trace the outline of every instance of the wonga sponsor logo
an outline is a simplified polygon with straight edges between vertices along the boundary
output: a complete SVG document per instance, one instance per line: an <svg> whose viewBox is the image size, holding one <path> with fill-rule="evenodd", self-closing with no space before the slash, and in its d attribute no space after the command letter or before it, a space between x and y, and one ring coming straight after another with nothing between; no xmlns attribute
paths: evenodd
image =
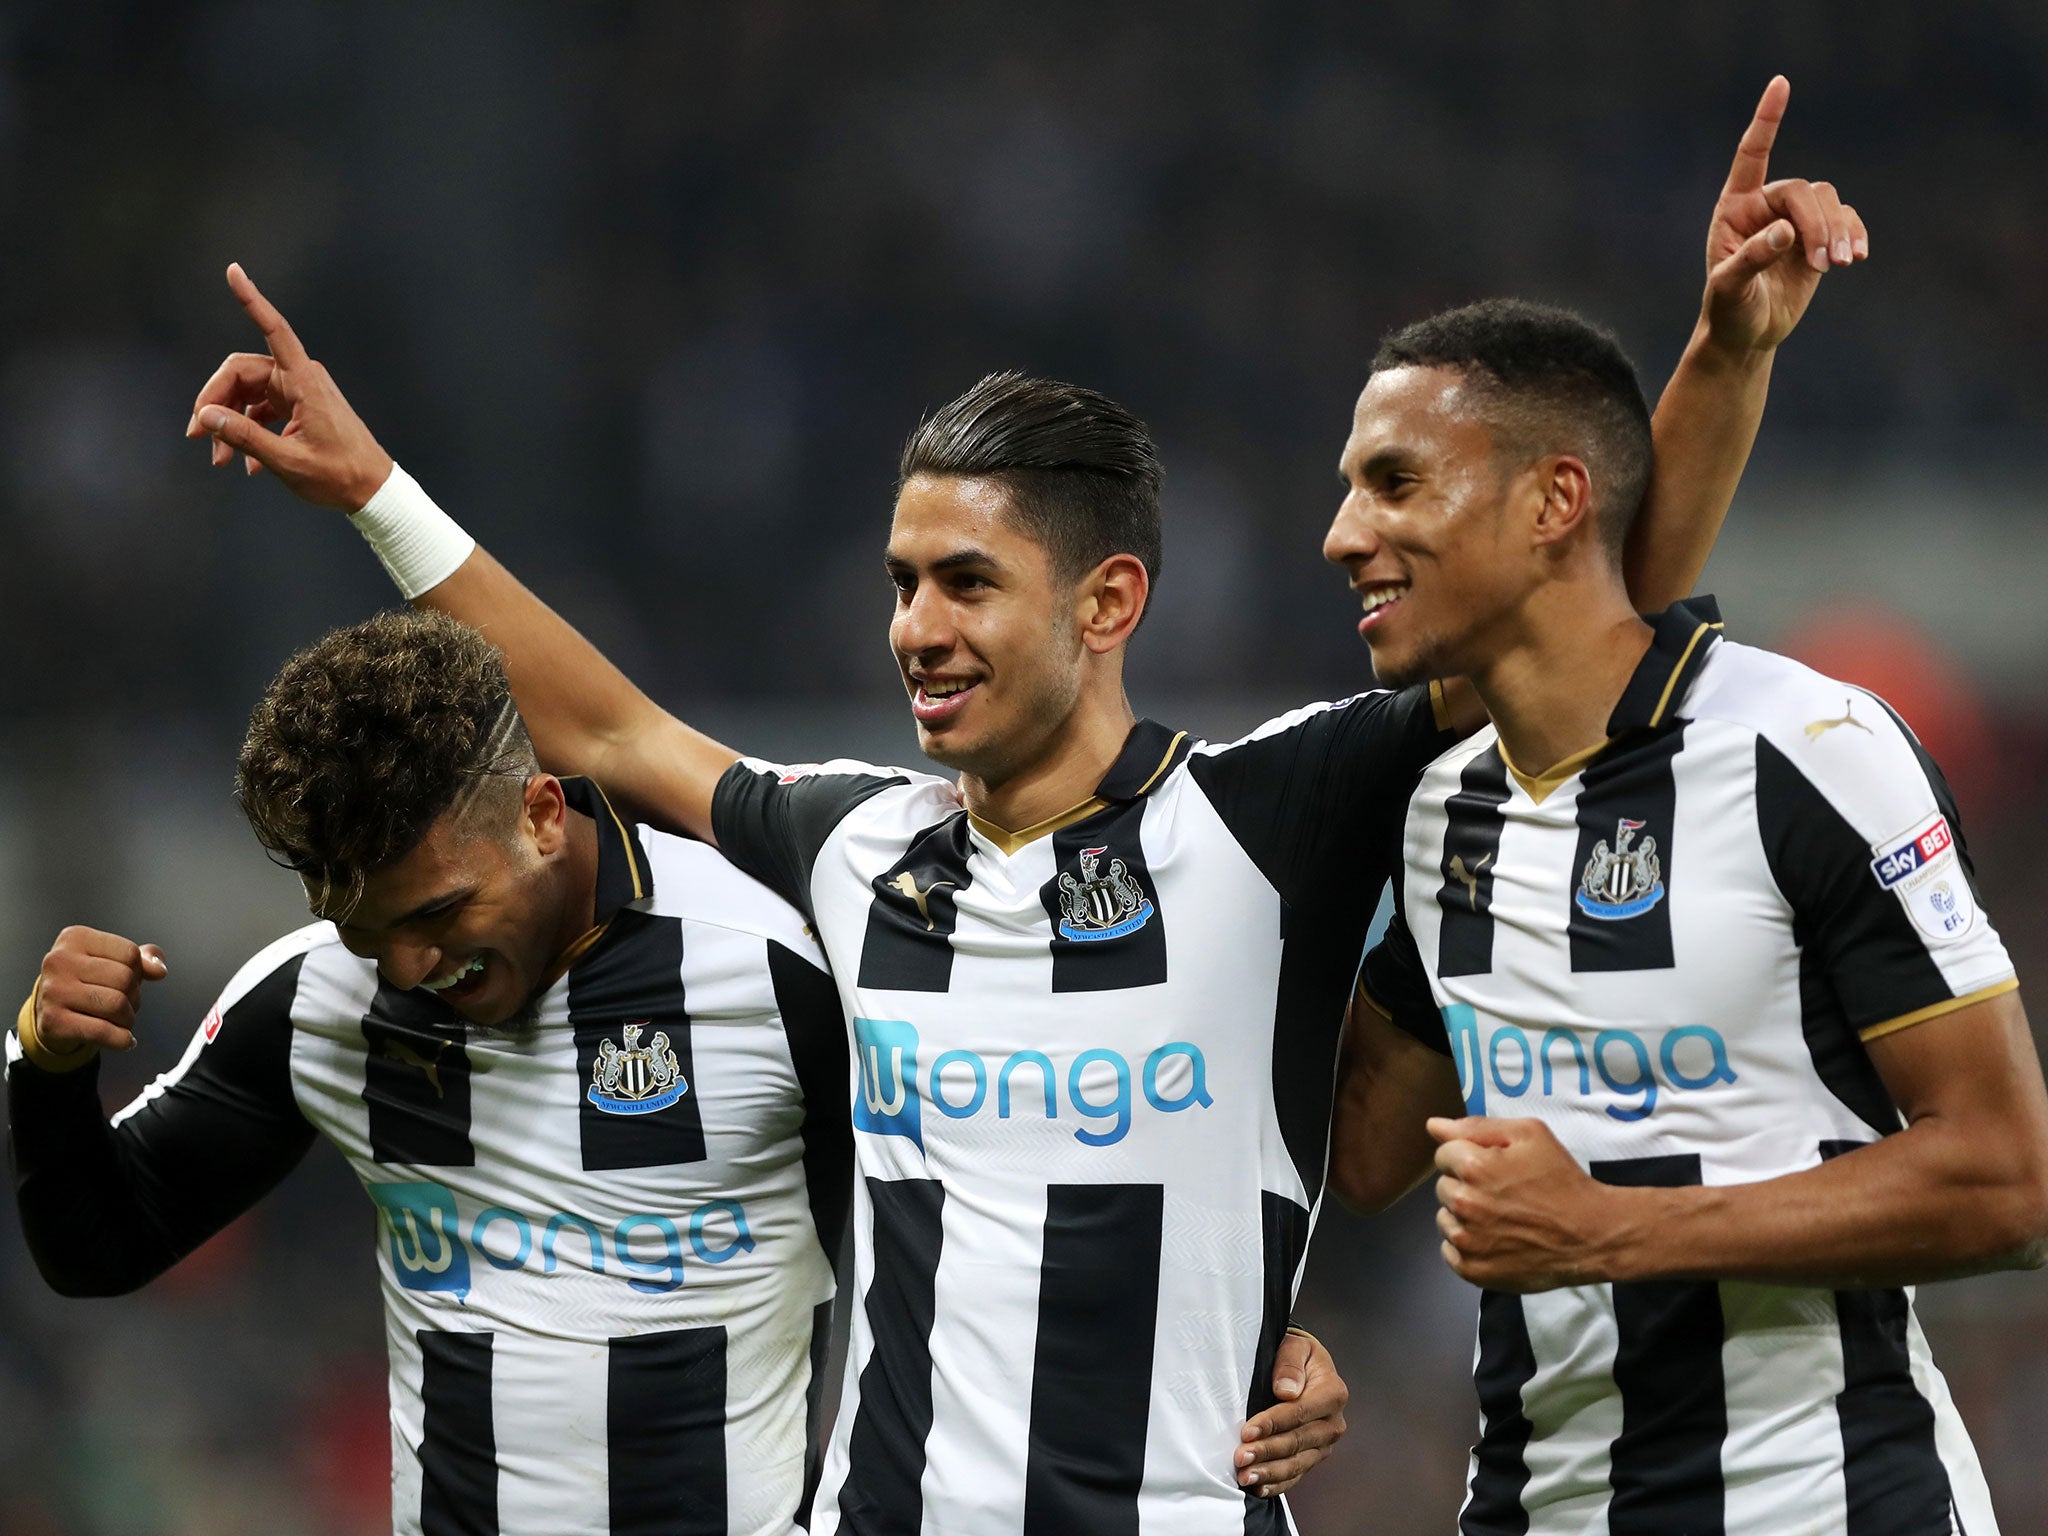
<svg viewBox="0 0 2048 1536"><path fill-rule="evenodd" d="M1037 1113L1045 1120L1062 1119L1062 1108L1087 1124L1076 1125L1074 1137L1087 1146L1108 1146L1123 1140L1132 1126L1136 1091L1152 1109L1167 1113L1212 1106L1203 1052L1190 1042L1168 1042L1152 1050L1138 1067L1116 1049L1092 1048L1077 1053L1062 1070L1052 1057L1036 1049L1017 1050L996 1065L979 1053L956 1048L939 1054L920 1077L918 1030L906 1021L856 1018L854 1031L861 1078L854 1116L855 1129L908 1138L923 1152L923 1102L928 1099L934 1112L946 1119L969 1119L992 1108L998 1120Z"/></svg>
<svg viewBox="0 0 2048 1536"><path fill-rule="evenodd" d="M463 1301L472 1287L472 1251L496 1271L530 1269L537 1255L540 1272L551 1275L563 1263L606 1274L608 1262L617 1265L633 1290L653 1295L674 1291L686 1283L684 1241L701 1264L720 1265L757 1247L742 1203L725 1198L706 1202L687 1217L639 1213L622 1216L608 1232L596 1221L573 1213L527 1214L498 1204L480 1209L465 1227L453 1191L436 1182L366 1184L387 1235L393 1271L403 1289L451 1293ZM583 1264L576 1266L569 1243L581 1243Z"/></svg>
<svg viewBox="0 0 2048 1536"><path fill-rule="evenodd" d="M1588 1043L1582 1031L1553 1026L1536 1037L1516 1025L1482 1019L1469 1004L1451 1004L1442 1008L1469 1115L1488 1115L1489 1097L1519 1100L1536 1088L1545 1099L1561 1094L1586 1099L1595 1097L1594 1078L1602 1085L1598 1095L1616 1100L1602 1106L1608 1117L1625 1122L1643 1121L1655 1112L1661 1092L1698 1091L1739 1080L1720 1032L1707 1025L1686 1025L1666 1030L1655 1043L1631 1028L1610 1028L1592 1032Z"/></svg>
<svg viewBox="0 0 2048 1536"><path fill-rule="evenodd" d="M452 1191L436 1182L368 1184L369 1195L377 1205L389 1239L393 1270L405 1289L452 1292L463 1299L470 1288L469 1255L460 1238L460 1219Z"/></svg>
<svg viewBox="0 0 2048 1536"><path fill-rule="evenodd" d="M855 1017L855 1037L860 1079L859 1096L854 1107L854 1127L876 1134L905 1136L923 1151L920 1104L916 1089L918 1033L908 1022Z"/></svg>

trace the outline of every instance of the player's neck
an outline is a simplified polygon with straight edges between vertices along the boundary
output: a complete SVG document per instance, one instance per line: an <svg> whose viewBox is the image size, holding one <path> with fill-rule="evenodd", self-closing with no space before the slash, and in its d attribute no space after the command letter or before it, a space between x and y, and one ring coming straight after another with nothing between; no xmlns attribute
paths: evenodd
<svg viewBox="0 0 2048 1536"><path fill-rule="evenodd" d="M564 817L564 843L560 866L561 914L553 937L552 954L561 955L595 925L595 906L598 866L597 823L589 816L571 808Z"/></svg>
<svg viewBox="0 0 2048 1536"><path fill-rule="evenodd" d="M1498 730L1505 755L1524 775L1541 775L1572 756L1602 744L1614 709L1652 640L1652 631L1634 612L1617 581L1555 582L1532 594L1520 615L1513 639L1472 680Z"/></svg>
<svg viewBox="0 0 2048 1536"><path fill-rule="evenodd" d="M996 783L965 772L960 780L963 801L974 815L1009 831L1021 831L1056 816L1091 797L1122 751L1136 718L1118 679L1115 686L1088 690L1030 763Z"/></svg>

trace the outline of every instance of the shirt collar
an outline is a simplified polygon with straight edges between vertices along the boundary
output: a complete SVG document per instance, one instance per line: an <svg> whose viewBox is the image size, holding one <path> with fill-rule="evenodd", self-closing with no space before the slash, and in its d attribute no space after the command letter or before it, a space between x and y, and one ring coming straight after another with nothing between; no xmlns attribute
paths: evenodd
<svg viewBox="0 0 2048 1536"><path fill-rule="evenodd" d="M1133 802L1153 790L1188 753L1187 732L1170 729L1149 720L1140 720L1132 727L1118 756L1090 798L1027 828L1013 830L1000 827L969 811L969 825L1005 854L1012 856L1033 841L1106 809L1111 804Z"/></svg>
<svg viewBox="0 0 2048 1536"><path fill-rule="evenodd" d="M1189 746L1186 731L1173 730L1148 719L1140 719L1132 728L1118 757L1096 787L1095 799L1112 803L1134 801L1149 793L1187 753Z"/></svg>
<svg viewBox="0 0 2048 1536"><path fill-rule="evenodd" d="M1655 730L1668 727L1724 627L1717 602L1711 595L1698 595L1674 604L1662 613L1645 616L1653 628L1653 638L1609 719L1607 733L1611 740L1636 730Z"/></svg>
<svg viewBox="0 0 2048 1536"><path fill-rule="evenodd" d="M633 827L622 821L595 781L582 777L561 778L565 800L570 808L594 819L598 830L598 859L594 911L594 924L603 925L623 907L653 895L654 886L650 863Z"/></svg>

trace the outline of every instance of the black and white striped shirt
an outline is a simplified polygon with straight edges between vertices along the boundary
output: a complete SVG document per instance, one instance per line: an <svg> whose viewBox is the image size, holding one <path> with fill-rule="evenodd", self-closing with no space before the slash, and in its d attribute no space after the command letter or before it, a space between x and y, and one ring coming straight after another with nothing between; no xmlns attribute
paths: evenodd
<svg viewBox="0 0 2048 1536"><path fill-rule="evenodd" d="M12 1128L24 1222L40 1263L67 1289L111 1294L146 1282L259 1199L322 1134L343 1152L375 1204L390 1365L395 1529L410 1536L582 1533L598 1536L785 1536L803 1517L814 1458L809 1396L850 1176L844 1027L822 957L798 913L701 844L622 824L588 782L566 781L570 803L599 822L598 937L541 999L537 1026L511 1034L473 1029L430 993L391 989L322 922L273 943L231 980L180 1063L107 1124L90 1070L54 1077L10 1056Z"/></svg>
<svg viewBox="0 0 2048 1536"><path fill-rule="evenodd" d="M1141 721L1089 802L1016 834L969 814L948 780L845 761L793 769L743 760L719 784L713 826L726 853L813 916L854 1032L856 1301L846 1381L813 1529L869 1536L1109 1536L1144 1529L1199 1536L1288 1529L1280 1501L1247 1500L1231 1464L1241 1418L1270 1404L1269 1377L1323 1184L1338 1030L1378 893L1394 866L1401 816L1416 773L1444 744L1428 692L1376 693L1296 712L1231 745L1207 746Z"/></svg>
<svg viewBox="0 0 2048 1536"><path fill-rule="evenodd" d="M1749 1183L1801 1170L1898 1130L1902 1123L1862 1043L2015 987L2011 963L1978 901L1954 804L1935 765L1883 702L1780 656L1724 641L1711 598L1670 609L1610 721L1608 743L1536 780L1514 772L1491 728L1448 752L1425 772L1408 821L1400 926L1366 963L1364 987L1404 1027L1454 1055L1471 1113L1540 1118L1599 1180L1640 1185ZM1903 1290L1831 1291L1734 1282L1605 1284L1532 1295L1482 1294L1475 1378L1484 1418L1460 1529L1469 1535L1770 1532L1777 1536L1990 1536L1996 1529L1979 1466Z"/></svg>

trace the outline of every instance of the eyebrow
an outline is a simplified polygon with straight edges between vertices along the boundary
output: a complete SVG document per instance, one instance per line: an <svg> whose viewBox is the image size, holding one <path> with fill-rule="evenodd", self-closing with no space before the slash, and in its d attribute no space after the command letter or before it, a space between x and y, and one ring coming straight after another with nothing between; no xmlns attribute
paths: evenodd
<svg viewBox="0 0 2048 1536"><path fill-rule="evenodd" d="M1369 481L1377 474L1392 469L1411 466L1414 458L1407 450L1397 448L1386 448L1373 453L1357 468L1356 475L1359 480ZM1338 479L1347 486L1354 482L1352 473L1345 464L1339 464Z"/></svg>
<svg viewBox="0 0 2048 1536"><path fill-rule="evenodd" d="M941 557L930 563L930 569L937 574L972 567L999 569L999 562L991 555L977 548L970 547ZM884 556L885 565L893 569L915 569L914 563L886 550Z"/></svg>
<svg viewBox="0 0 2048 1536"><path fill-rule="evenodd" d="M467 900L475 895L474 887L461 887L429 898L383 926L385 930L395 929Z"/></svg>

